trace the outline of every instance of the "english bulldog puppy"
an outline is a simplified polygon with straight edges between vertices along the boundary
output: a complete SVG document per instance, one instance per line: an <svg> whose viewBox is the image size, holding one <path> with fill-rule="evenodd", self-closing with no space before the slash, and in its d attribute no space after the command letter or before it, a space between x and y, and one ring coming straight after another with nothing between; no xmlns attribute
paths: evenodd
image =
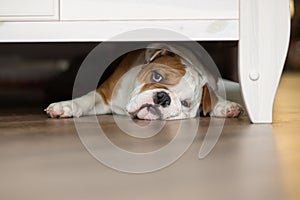
<svg viewBox="0 0 300 200"><path fill-rule="evenodd" d="M217 92L217 78L212 75L201 63L198 57L187 49L178 45L173 45L161 43L154 43L149 45L146 49L137 50L127 53L111 76L95 90L83 96L72 100L59 102L50 104L44 111L52 118L58 118L79 117L87 115L97 115L113 113L113 114L126 115L134 118L150 120L170 120L192 118L196 117L201 111L204 116L221 117L238 117L243 111L242 106L237 103L223 99Z"/></svg>

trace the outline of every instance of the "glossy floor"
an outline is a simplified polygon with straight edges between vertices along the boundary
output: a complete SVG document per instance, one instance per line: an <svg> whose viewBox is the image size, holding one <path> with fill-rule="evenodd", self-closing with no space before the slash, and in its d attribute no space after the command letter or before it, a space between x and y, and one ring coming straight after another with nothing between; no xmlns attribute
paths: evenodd
<svg viewBox="0 0 300 200"><path fill-rule="evenodd" d="M100 116L96 118L91 117L79 118L75 127L73 119L50 119L38 110L18 110L1 112L0 121L0 199L73 199L147 199L182 199L237 200L300 199L300 193L298 189L300 182L300 107L299 98L300 74L285 74L282 79L276 100L273 124L250 124L247 116L237 119L227 119L220 137L213 149L209 151L218 137L218 130L222 124L222 120L211 120L207 118L167 122L158 134L152 137L150 130L160 130L160 122L149 123L145 121L139 121L133 122L125 117ZM148 173L135 174L120 172L114 169L136 172L150 171L165 166L167 167ZM139 126L139 132L144 138L139 138L135 135L124 134L127 129L129 134L137 131ZM211 123L215 123L213 131L208 135L207 131ZM204 159L199 159L199 150L204 154L210 152ZM99 133L98 121L106 135ZM178 160L171 164L172 160L183 153ZM88 147L86 149L80 140L79 135ZM98 161L95 157L102 160L105 165ZM111 143L104 143L108 138ZM189 148L185 146L193 142Z"/></svg>

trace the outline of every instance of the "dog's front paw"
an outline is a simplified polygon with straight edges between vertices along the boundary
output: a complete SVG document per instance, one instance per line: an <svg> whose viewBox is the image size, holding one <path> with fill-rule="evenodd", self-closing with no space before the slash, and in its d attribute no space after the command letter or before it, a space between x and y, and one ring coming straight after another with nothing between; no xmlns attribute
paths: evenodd
<svg viewBox="0 0 300 200"><path fill-rule="evenodd" d="M210 115L210 116L219 117L223 117L232 118L240 116L244 111L243 107L239 104L234 102L223 100L225 101L219 101L211 112Z"/></svg>
<svg viewBox="0 0 300 200"><path fill-rule="evenodd" d="M71 101L62 101L64 102L59 102L50 104L44 111L48 114L49 117L54 118L63 118L76 117L80 117L82 114L82 112L79 106L75 103Z"/></svg>

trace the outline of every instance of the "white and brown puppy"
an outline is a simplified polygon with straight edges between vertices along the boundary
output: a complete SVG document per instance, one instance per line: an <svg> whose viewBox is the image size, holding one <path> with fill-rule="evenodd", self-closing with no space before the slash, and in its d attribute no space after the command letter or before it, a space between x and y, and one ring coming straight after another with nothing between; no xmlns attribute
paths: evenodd
<svg viewBox="0 0 300 200"><path fill-rule="evenodd" d="M138 50L130 52L126 55L112 75L94 91L73 100L59 102L50 104L45 110L49 116L54 118L79 117L84 115L105 114L112 113L150 120L155 119L167 120L191 118L195 117L202 108L203 114L218 117L236 117L240 115L243 109L239 104L221 98L217 93L217 82L213 76L202 66L199 60L189 51L183 47L158 43L154 43L144 50Z"/></svg>

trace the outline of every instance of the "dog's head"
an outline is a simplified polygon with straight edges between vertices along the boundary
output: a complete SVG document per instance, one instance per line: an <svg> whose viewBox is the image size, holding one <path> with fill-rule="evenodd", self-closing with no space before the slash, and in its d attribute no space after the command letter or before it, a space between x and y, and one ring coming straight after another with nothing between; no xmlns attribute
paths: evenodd
<svg viewBox="0 0 300 200"><path fill-rule="evenodd" d="M126 107L127 112L133 116L142 119L167 119L165 120L192 118L196 116L201 105L204 114L208 113L211 109L212 106L211 97L206 79L193 68L184 63L180 56L163 49L159 50L150 49L145 52L146 62L143 66L138 74L136 87L131 95L130 100Z"/></svg>

